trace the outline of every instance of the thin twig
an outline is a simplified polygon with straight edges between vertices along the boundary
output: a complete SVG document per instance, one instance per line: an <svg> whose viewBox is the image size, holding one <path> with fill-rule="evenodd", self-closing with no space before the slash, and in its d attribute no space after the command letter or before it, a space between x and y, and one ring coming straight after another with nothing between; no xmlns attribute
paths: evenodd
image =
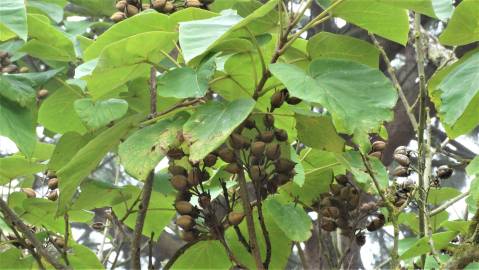
<svg viewBox="0 0 479 270"><path fill-rule="evenodd" d="M187 100L174 105L171 107L163 111L156 114L155 117L142 122L141 125L142 127L155 123L160 120L165 118L168 114L178 109L190 106L200 102L204 99L201 98L195 98L197 99Z"/></svg>
<svg viewBox="0 0 479 270"><path fill-rule="evenodd" d="M66 264L66 265L70 265L68 258L67 249L68 251L68 243L70 227L69 224L69 217L67 213L65 213L64 216L65 227L64 240L64 245L62 255Z"/></svg>
<svg viewBox="0 0 479 270"><path fill-rule="evenodd" d="M154 269L153 260L153 244L154 232L151 232L151 235L149 240L148 243L149 252L148 257L148 268L149 270L153 270Z"/></svg>
<svg viewBox="0 0 479 270"><path fill-rule="evenodd" d="M458 201L466 197L470 194L470 192L469 190L447 201L443 204L432 210L431 210L429 214L431 217L436 215L451 206Z"/></svg>
<svg viewBox="0 0 479 270"><path fill-rule="evenodd" d="M150 88L150 118L152 118L156 116L157 110L157 88L156 69L153 67L151 67L150 72L149 86Z"/></svg>
<svg viewBox="0 0 479 270"><path fill-rule="evenodd" d="M304 269L309 269L309 267L303 250L299 242L294 242L294 244L296 247L298 251L298 254L300 258L303 270Z"/></svg>

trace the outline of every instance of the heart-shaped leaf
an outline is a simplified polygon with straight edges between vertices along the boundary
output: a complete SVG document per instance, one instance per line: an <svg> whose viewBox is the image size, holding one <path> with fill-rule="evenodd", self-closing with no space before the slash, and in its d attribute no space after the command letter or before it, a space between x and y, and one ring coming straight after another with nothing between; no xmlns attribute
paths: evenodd
<svg viewBox="0 0 479 270"><path fill-rule="evenodd" d="M74 101L74 107L76 112L80 118L89 128L93 129L97 129L106 125L112 121L116 120L120 118L125 115L128 109L128 104L125 100L119 99L111 99L94 102L89 98L85 98Z"/></svg>

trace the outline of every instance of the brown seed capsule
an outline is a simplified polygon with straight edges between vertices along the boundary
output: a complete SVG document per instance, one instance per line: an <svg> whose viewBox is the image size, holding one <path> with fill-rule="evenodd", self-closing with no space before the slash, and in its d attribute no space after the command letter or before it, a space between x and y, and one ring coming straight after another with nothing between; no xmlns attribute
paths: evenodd
<svg viewBox="0 0 479 270"><path fill-rule="evenodd" d="M201 176L201 182L202 182L206 181L210 179L210 174L205 170L203 170Z"/></svg>
<svg viewBox="0 0 479 270"><path fill-rule="evenodd" d="M275 143L271 143L266 146L265 153L266 157L270 160L275 160L279 158L281 154L281 152L279 144Z"/></svg>
<svg viewBox="0 0 479 270"><path fill-rule="evenodd" d="M29 72L29 68L25 66L24 66L20 68L19 71L21 73L25 73Z"/></svg>
<svg viewBox="0 0 479 270"><path fill-rule="evenodd" d="M184 241L189 242L196 240L198 236L198 231L196 230L190 230L186 231L183 231L181 235L181 239Z"/></svg>
<svg viewBox="0 0 479 270"><path fill-rule="evenodd" d="M232 174L237 174L241 171L241 167L236 163L232 163L228 164L225 168L225 172L226 171Z"/></svg>
<svg viewBox="0 0 479 270"><path fill-rule="evenodd" d="M213 154L208 154L203 160L204 165L207 167L211 167L215 165L217 161L217 156Z"/></svg>
<svg viewBox="0 0 479 270"><path fill-rule="evenodd" d="M65 246L65 240L63 238L59 237L58 237L56 238L55 238L53 242L54 242L54 243L57 247L62 248Z"/></svg>
<svg viewBox="0 0 479 270"><path fill-rule="evenodd" d="M299 104L302 100L296 97L291 97L291 96L287 98L286 101L288 104L293 105Z"/></svg>
<svg viewBox="0 0 479 270"><path fill-rule="evenodd" d="M394 154L393 156L394 160L400 164L401 166L408 167L410 164L410 160L406 155L400 154Z"/></svg>
<svg viewBox="0 0 479 270"><path fill-rule="evenodd" d="M373 152L369 154L370 157L374 157L380 159L381 159L382 153L383 152L375 151L377 152Z"/></svg>
<svg viewBox="0 0 479 270"><path fill-rule="evenodd" d="M357 233L355 236L355 241L358 246L363 246L366 242L366 237L364 233Z"/></svg>
<svg viewBox="0 0 479 270"><path fill-rule="evenodd" d="M158 10L162 9L165 5L166 4L166 0L155 0L151 2L153 8Z"/></svg>
<svg viewBox="0 0 479 270"><path fill-rule="evenodd" d="M9 57L9 53L5 51L0 51L0 59L2 59L8 57Z"/></svg>
<svg viewBox="0 0 479 270"><path fill-rule="evenodd" d="M405 202L406 204L407 199L405 198L398 198L394 203L394 205L397 207L401 207Z"/></svg>
<svg viewBox="0 0 479 270"><path fill-rule="evenodd" d="M232 225L239 225L242 221L244 219L245 215L243 212L230 212L228 215L228 223Z"/></svg>
<svg viewBox="0 0 479 270"><path fill-rule="evenodd" d="M342 186L333 183L333 184L330 185L330 190L333 195L338 196L339 196L342 188Z"/></svg>
<svg viewBox="0 0 479 270"><path fill-rule="evenodd" d="M52 178L48 180L48 188L52 190L57 188L58 186L58 178Z"/></svg>
<svg viewBox="0 0 479 270"><path fill-rule="evenodd" d="M147 10L151 8L150 4L146 3L145 3L143 4L142 5L142 10Z"/></svg>
<svg viewBox="0 0 479 270"><path fill-rule="evenodd" d="M269 143L273 141L275 136L274 137L274 132L270 130L269 130L261 132L258 136L258 139L266 143Z"/></svg>
<svg viewBox="0 0 479 270"><path fill-rule="evenodd" d="M178 160L182 159L185 155L185 154L182 149L178 148L173 148L167 151L167 157L173 160Z"/></svg>
<svg viewBox="0 0 479 270"><path fill-rule="evenodd" d="M252 129L256 127L255 121L254 120L252 116L250 116L243 122L243 126L248 129Z"/></svg>
<svg viewBox="0 0 479 270"><path fill-rule="evenodd" d="M442 179L446 179L450 177L452 174L453 173L453 169L446 165L443 165L438 167L436 173L438 177Z"/></svg>
<svg viewBox="0 0 479 270"><path fill-rule="evenodd" d="M190 192L186 191L182 192L177 193L175 201L189 201L191 199L192 195Z"/></svg>
<svg viewBox="0 0 479 270"><path fill-rule="evenodd" d="M137 14L139 11L137 7L133 5L128 4L127 7L127 13L129 17L130 17Z"/></svg>
<svg viewBox="0 0 479 270"><path fill-rule="evenodd" d="M125 7L127 7L127 3L128 4L126 0L121 0L117 2L115 6L116 9L120 11L124 11Z"/></svg>
<svg viewBox="0 0 479 270"><path fill-rule="evenodd" d="M321 228L324 230L329 232L334 231L336 230L337 226L334 220L328 218L325 218L321 219Z"/></svg>
<svg viewBox="0 0 479 270"><path fill-rule="evenodd" d="M171 184L176 190L180 191L184 191L186 190L188 186L188 182L186 177L182 175L175 175L171 180Z"/></svg>
<svg viewBox="0 0 479 270"><path fill-rule="evenodd" d="M195 186L199 184L201 180L201 174L202 174L201 170L197 167L193 167L188 174L187 180L190 187L191 186Z"/></svg>
<svg viewBox="0 0 479 270"><path fill-rule="evenodd" d="M46 89L42 89L38 91L37 94L38 99L43 99L47 97L49 93L50 92Z"/></svg>
<svg viewBox="0 0 479 270"><path fill-rule="evenodd" d="M28 198L35 198L36 196L36 192L31 188L22 188L22 190L21 188L22 192L26 194Z"/></svg>
<svg viewBox="0 0 479 270"><path fill-rule="evenodd" d="M286 98L285 93L282 91L278 91L272 95L270 103L271 103L271 108L273 109L278 108L282 106Z"/></svg>
<svg viewBox="0 0 479 270"><path fill-rule="evenodd" d="M288 140L288 135L286 131L282 129L275 129L274 133L276 138L278 141L283 142Z"/></svg>
<svg viewBox="0 0 479 270"><path fill-rule="evenodd" d="M242 150L240 149L246 148L249 144L248 140L240 134L234 133L230 135L230 144L233 149Z"/></svg>
<svg viewBox="0 0 479 270"><path fill-rule="evenodd" d="M260 181L264 179L266 177L266 173L263 167L258 165L255 165L251 166L249 171L250 173L250 175L253 181Z"/></svg>
<svg viewBox="0 0 479 270"><path fill-rule="evenodd" d="M187 201L177 201L175 204L175 209L178 210L176 211L182 215L188 215L192 213L194 209L194 207L192 204Z"/></svg>
<svg viewBox="0 0 479 270"><path fill-rule="evenodd" d="M358 207L359 203L360 197L356 190L354 189L353 189L350 195L350 198L348 202L349 204L349 209L352 210Z"/></svg>
<svg viewBox="0 0 479 270"><path fill-rule="evenodd" d="M187 7L197 7L197 8L202 6L202 3L198 0L186 0L186 3L185 3Z"/></svg>
<svg viewBox="0 0 479 270"><path fill-rule="evenodd" d="M219 157L224 161L228 163L232 163L236 161L234 151L228 148L225 147L221 149L218 152Z"/></svg>
<svg viewBox="0 0 479 270"><path fill-rule="evenodd" d="M125 19L126 17L125 13L121 12L116 12L109 18L114 22L119 22Z"/></svg>
<svg viewBox="0 0 479 270"><path fill-rule="evenodd" d="M191 216L187 215L180 215L176 220L176 224L180 227L185 230L189 230L192 229L195 224L195 221Z"/></svg>
<svg viewBox="0 0 479 270"><path fill-rule="evenodd" d="M393 175L399 177L406 177L410 175L410 171L407 167L399 166L394 169Z"/></svg>
<svg viewBox="0 0 479 270"><path fill-rule="evenodd" d="M383 226L385 222L384 219L376 218L374 218L366 227L368 231L375 231L379 229Z"/></svg>
<svg viewBox="0 0 479 270"><path fill-rule="evenodd" d="M103 231L105 227L105 224L101 222L95 222L89 226L94 230L99 231Z"/></svg>
<svg viewBox="0 0 479 270"><path fill-rule="evenodd" d="M173 3L169 1L167 1L164 6L163 9L163 10L165 13L169 13L175 9L175 7Z"/></svg>
<svg viewBox="0 0 479 270"><path fill-rule="evenodd" d="M333 206L329 206L322 209L322 212L321 212L324 217L327 217L335 219L339 217L339 210L338 208Z"/></svg>
<svg viewBox="0 0 479 270"><path fill-rule="evenodd" d="M400 146L396 148L394 152L394 154L400 154L408 156L408 151L406 146Z"/></svg>
<svg viewBox="0 0 479 270"><path fill-rule="evenodd" d="M53 190L49 192L48 197L47 195L48 200L55 201L58 199L58 192L57 190Z"/></svg>
<svg viewBox="0 0 479 270"><path fill-rule="evenodd" d="M343 200L348 200L350 199L351 189L353 189L349 186L344 186L346 187L342 187L340 193L339 197Z"/></svg>
<svg viewBox="0 0 479 270"><path fill-rule="evenodd" d="M187 171L184 167L176 165L171 165L168 167L168 171L173 175L182 175L187 176Z"/></svg>
<svg viewBox="0 0 479 270"><path fill-rule="evenodd" d="M274 125L274 116L271 114L265 114L263 118L264 124L267 128L272 128Z"/></svg>
<svg viewBox="0 0 479 270"><path fill-rule="evenodd" d="M283 158L279 158L275 163L275 168L277 172L282 173L288 173L292 170L293 170L296 165L296 163L288 159Z"/></svg>
<svg viewBox="0 0 479 270"><path fill-rule="evenodd" d="M211 196L208 194L202 194L201 196L200 194L198 201L200 206L204 209L206 209L211 203Z"/></svg>
<svg viewBox="0 0 479 270"><path fill-rule="evenodd" d="M372 151L383 151L386 147L386 143L383 141L379 141L379 140L372 143Z"/></svg>
<svg viewBox="0 0 479 270"><path fill-rule="evenodd" d="M347 177L347 176L340 174L342 175L337 175L336 174L335 179L338 184L345 185L349 183L349 181Z"/></svg>
<svg viewBox="0 0 479 270"><path fill-rule="evenodd" d="M255 141L257 142L252 143L251 148L251 152L253 155L254 156L259 157L263 156L264 150L265 152L266 144L264 142L260 141Z"/></svg>
<svg viewBox="0 0 479 270"><path fill-rule="evenodd" d="M285 174L279 173L274 175L272 181L278 185L279 186L286 184L291 178L290 176Z"/></svg>

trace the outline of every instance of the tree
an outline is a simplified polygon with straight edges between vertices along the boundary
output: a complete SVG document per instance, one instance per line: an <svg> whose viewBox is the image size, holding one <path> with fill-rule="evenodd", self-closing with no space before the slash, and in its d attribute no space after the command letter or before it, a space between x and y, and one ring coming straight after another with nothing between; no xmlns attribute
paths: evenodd
<svg viewBox="0 0 479 270"><path fill-rule="evenodd" d="M402 267L462 269L476 269L479 264L479 159L470 144L477 143L479 84L478 20L479 4L476 0L460 0L455 6L447 0L395 1L363 0L311 1L259 1L192 0L116 1L55 0L41 1L3 0L1 10L0 135L8 138L19 150L15 153L6 152L6 146L1 146L0 171L0 268L112 269L120 266L130 269L221 269L225 268L278 269L301 267L305 269L370 268L361 261L360 250L368 238L381 247L384 259L375 263L378 268L396 269ZM447 209L464 198L467 204L465 215L456 221L449 217ZM392 236L379 238L386 233L392 227ZM452 179L460 181L465 187L453 184Z"/></svg>

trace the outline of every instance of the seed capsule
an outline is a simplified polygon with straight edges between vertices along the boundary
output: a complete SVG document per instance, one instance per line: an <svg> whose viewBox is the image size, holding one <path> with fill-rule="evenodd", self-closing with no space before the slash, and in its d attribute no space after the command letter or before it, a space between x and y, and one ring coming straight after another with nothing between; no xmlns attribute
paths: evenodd
<svg viewBox="0 0 479 270"><path fill-rule="evenodd" d="M397 199L394 203L394 205L397 207L401 207L405 202L406 204L407 199L403 198L401 198Z"/></svg>
<svg viewBox="0 0 479 270"><path fill-rule="evenodd" d="M410 160L406 155L400 154L394 154L393 159L397 162L402 166L407 167L410 165Z"/></svg>
<svg viewBox="0 0 479 270"><path fill-rule="evenodd" d="M240 166L236 163L231 163L229 164L225 167L225 169L226 171L232 174L238 174L241 170Z"/></svg>
<svg viewBox="0 0 479 270"><path fill-rule="evenodd" d="M260 140L266 143L269 143L273 141L275 136L274 137L274 132L270 130L268 130L260 133L258 137L259 139Z"/></svg>
<svg viewBox="0 0 479 270"><path fill-rule="evenodd" d="M175 7L173 3L169 1L167 1L164 6L163 9L163 10L165 13L169 13L175 9Z"/></svg>
<svg viewBox="0 0 479 270"><path fill-rule="evenodd" d="M385 222L384 219L376 218L374 218L366 227L368 231L375 231L379 229L383 226Z"/></svg>
<svg viewBox="0 0 479 270"><path fill-rule="evenodd" d="M197 230L189 230L187 231L183 231L181 235L181 239L184 241L189 242L193 241L197 239L198 235L199 234Z"/></svg>
<svg viewBox="0 0 479 270"><path fill-rule="evenodd" d="M47 97L49 93L50 92L46 89L42 89L38 91L37 94L38 99L43 99Z"/></svg>
<svg viewBox="0 0 479 270"><path fill-rule="evenodd" d="M396 148L394 152L394 154L400 154L408 156L408 150L406 146L400 146Z"/></svg>
<svg viewBox="0 0 479 270"><path fill-rule="evenodd" d="M201 180L201 174L202 174L201 170L197 167L193 167L189 173L188 172L188 177L187 179L189 186L195 186L199 184Z"/></svg>
<svg viewBox="0 0 479 270"><path fill-rule="evenodd" d="M355 241L358 246L363 246L366 242L366 237L364 233L358 233L354 236L356 236Z"/></svg>
<svg viewBox="0 0 479 270"><path fill-rule="evenodd" d="M369 154L370 157L374 157L380 159L381 159L382 153L383 152L375 151L377 152L373 152Z"/></svg>
<svg viewBox="0 0 479 270"><path fill-rule="evenodd" d="M280 146L276 143L271 143L273 144L269 144L266 146L265 153L266 157L270 160L275 160L279 158L281 154Z"/></svg>
<svg viewBox="0 0 479 270"><path fill-rule="evenodd" d="M65 240L63 238L59 237L58 237L56 238L55 238L53 242L54 242L54 244L60 248L63 248L65 245Z"/></svg>
<svg viewBox="0 0 479 270"><path fill-rule="evenodd" d="M2 72L5 73L12 73L16 71L17 71L18 68L19 67L13 64L9 64L11 65L8 65L2 68Z"/></svg>
<svg viewBox="0 0 479 270"><path fill-rule="evenodd" d="M342 175L337 175L336 174L335 179L337 183L342 185L346 185L349 181L347 177L347 176L340 174Z"/></svg>
<svg viewBox="0 0 479 270"><path fill-rule="evenodd" d="M395 168L394 171L393 175L399 177L406 177L410 175L410 171L407 167L399 166Z"/></svg>
<svg viewBox="0 0 479 270"><path fill-rule="evenodd" d="M251 152L254 156L259 157L263 156L264 150L265 152L266 144L264 142L260 141L255 141L251 146Z"/></svg>
<svg viewBox="0 0 479 270"><path fill-rule="evenodd" d="M243 123L244 127L248 129L252 129L256 127L255 121L254 120L252 116L249 116Z"/></svg>
<svg viewBox="0 0 479 270"><path fill-rule="evenodd" d="M328 206L330 207L325 207L322 211L322 215L325 217L327 217L335 219L339 217L339 210L338 208L333 206Z"/></svg>
<svg viewBox="0 0 479 270"><path fill-rule="evenodd" d="M230 137L230 144L233 149L235 149L239 150L245 148L249 145L249 143L247 139L241 135L236 133L232 133Z"/></svg>
<svg viewBox="0 0 479 270"><path fill-rule="evenodd" d="M203 160L204 165L207 167L211 167L215 165L217 161L217 156L213 154L208 154Z"/></svg>
<svg viewBox="0 0 479 270"><path fill-rule="evenodd" d="M438 177L442 179L446 179L450 177L452 174L453 173L453 169L446 165L441 165L443 166L438 167L436 172Z"/></svg>
<svg viewBox="0 0 479 270"><path fill-rule="evenodd" d="M278 141L283 142L288 140L288 135L286 131L282 129L275 129L274 133L276 138Z"/></svg>
<svg viewBox="0 0 479 270"><path fill-rule="evenodd" d="M178 160L182 159L185 155L185 154L182 149L178 148L173 148L167 151L167 157L173 160Z"/></svg>
<svg viewBox="0 0 479 270"><path fill-rule="evenodd" d="M185 230L190 230L195 225L195 221L194 220L191 216L187 215L180 215L176 220L176 224L180 227Z"/></svg>
<svg viewBox="0 0 479 270"><path fill-rule="evenodd" d="M275 174L271 180L279 186L286 184L291 178L290 176L285 174L279 173L280 174Z"/></svg>
<svg viewBox="0 0 479 270"><path fill-rule="evenodd" d="M26 194L28 198L35 198L36 196L36 192L31 188L23 188L20 190Z"/></svg>
<svg viewBox="0 0 479 270"><path fill-rule="evenodd" d="M375 151L383 151L386 147L386 143L383 141L375 141L372 145L372 150Z"/></svg>
<svg viewBox="0 0 479 270"><path fill-rule="evenodd" d="M182 175L176 175L171 179L171 183L174 188L179 191L184 191L186 190L188 186L188 182L186 177Z"/></svg>
<svg viewBox="0 0 479 270"><path fill-rule="evenodd" d="M291 96L287 98L286 101L288 104L293 105L299 104L302 100L296 97L291 97Z"/></svg>
<svg viewBox="0 0 479 270"><path fill-rule="evenodd" d="M176 165L170 165L168 169L169 172L173 175L182 175L187 176L187 171L184 167Z"/></svg>
<svg viewBox="0 0 479 270"><path fill-rule="evenodd" d="M19 71L21 73L25 73L29 72L29 68L25 66L24 66L20 68Z"/></svg>
<svg viewBox="0 0 479 270"><path fill-rule="evenodd" d="M200 195L200 196L198 201L200 206L204 209L206 209L211 203L211 196L207 194L204 194Z"/></svg>
<svg viewBox="0 0 479 270"><path fill-rule="evenodd" d="M264 123L267 128L270 128L274 126L274 116L271 114L265 114L263 119Z"/></svg>
<svg viewBox="0 0 479 270"><path fill-rule="evenodd" d="M284 92L283 91L279 91L275 93L274 93L271 98L271 108L273 109L281 107L285 101L286 97Z"/></svg>
<svg viewBox="0 0 479 270"><path fill-rule="evenodd" d="M105 227L105 224L101 222L95 222L89 226L94 230L99 231L103 231Z"/></svg>
<svg viewBox="0 0 479 270"><path fill-rule="evenodd" d="M230 212L228 215L228 223L232 225L239 225L242 221L244 219L245 215L243 212Z"/></svg>
<svg viewBox="0 0 479 270"><path fill-rule="evenodd" d="M333 195L338 196L339 196L342 188L340 185L336 184L335 185L334 183L330 185L330 190Z"/></svg>
<svg viewBox="0 0 479 270"><path fill-rule="evenodd" d="M48 197L47 195L48 200L55 201L58 199L58 192L57 190L53 190L49 192Z"/></svg>
<svg viewBox="0 0 479 270"><path fill-rule="evenodd" d="M142 10L147 10L151 8L150 4L146 3L143 3L142 6Z"/></svg>
<svg viewBox="0 0 479 270"><path fill-rule="evenodd" d="M127 1L125 0L121 0L117 2L115 6L115 8L119 10L120 11L124 11L124 10L127 5Z"/></svg>
<svg viewBox="0 0 479 270"><path fill-rule="evenodd" d="M121 12L116 12L109 18L114 22L119 22L125 19L126 17L125 13Z"/></svg>
<svg viewBox="0 0 479 270"><path fill-rule="evenodd" d="M282 158L281 158L277 160L275 164L276 171L280 173L288 173L292 170L293 170L296 164L296 163L288 159Z"/></svg>
<svg viewBox="0 0 479 270"><path fill-rule="evenodd" d="M52 190L57 188L58 186L58 178L52 178L48 180L48 188Z"/></svg>
<svg viewBox="0 0 479 270"><path fill-rule="evenodd" d="M187 201L177 201L175 204L175 209L178 210L176 211L182 215L188 215L192 213L194 209L194 207L192 204Z"/></svg>
<svg viewBox="0 0 479 270"><path fill-rule="evenodd" d="M334 220L328 218L325 218L321 219L321 228L324 230L329 232L334 231L336 230L337 226Z"/></svg>
<svg viewBox="0 0 479 270"><path fill-rule="evenodd" d="M155 0L153 1L152 2L152 6L153 8L158 10L162 9L165 5L166 4L166 0Z"/></svg>
<svg viewBox="0 0 479 270"><path fill-rule="evenodd" d="M139 11L137 7L133 5L127 5L127 12L128 16L132 16L137 14Z"/></svg>
<svg viewBox="0 0 479 270"><path fill-rule="evenodd" d="M185 191L177 193L175 200L176 201L189 201L191 199L192 195L191 193L187 191Z"/></svg>
<svg viewBox="0 0 479 270"><path fill-rule="evenodd" d="M202 3L198 0L186 0L186 3L185 3L187 7L197 7L197 8L202 6Z"/></svg>
<svg viewBox="0 0 479 270"><path fill-rule="evenodd" d="M218 152L219 157L224 161L228 163L232 163L236 161L234 151L228 148L225 147L221 149Z"/></svg>
<svg viewBox="0 0 479 270"><path fill-rule="evenodd" d="M250 167L250 175L253 181L259 181L263 180L266 176L266 174L263 167L262 167L258 165L254 165Z"/></svg>

